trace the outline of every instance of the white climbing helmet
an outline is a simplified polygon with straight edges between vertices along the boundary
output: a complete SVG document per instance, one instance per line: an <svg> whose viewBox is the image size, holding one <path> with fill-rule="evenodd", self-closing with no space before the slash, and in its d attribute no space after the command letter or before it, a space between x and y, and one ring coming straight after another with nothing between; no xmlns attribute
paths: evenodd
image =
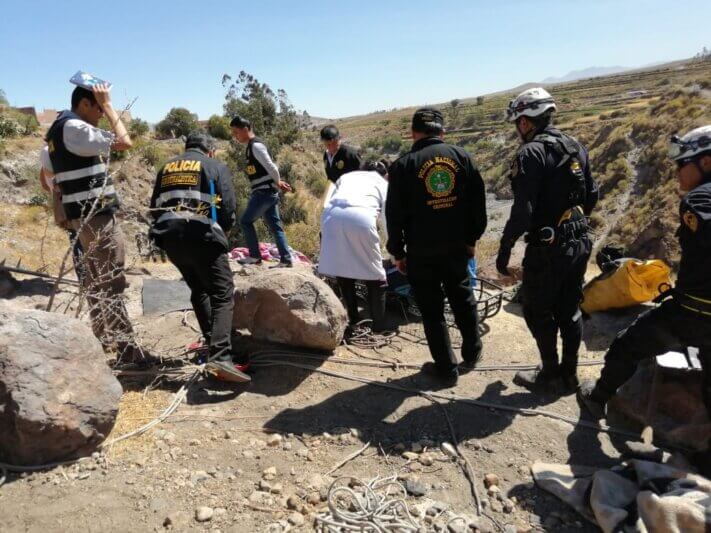
<svg viewBox="0 0 711 533"><path fill-rule="evenodd" d="M515 98L510 101L507 110L507 120L512 123L522 116L535 117L539 116L552 109L553 111L557 110L553 97L544 89L540 87L536 87L524 91Z"/></svg>
<svg viewBox="0 0 711 533"><path fill-rule="evenodd" d="M668 152L671 159L678 162L689 159L706 152L711 153L711 125L707 125L693 130L681 137L674 135L670 138Z"/></svg>

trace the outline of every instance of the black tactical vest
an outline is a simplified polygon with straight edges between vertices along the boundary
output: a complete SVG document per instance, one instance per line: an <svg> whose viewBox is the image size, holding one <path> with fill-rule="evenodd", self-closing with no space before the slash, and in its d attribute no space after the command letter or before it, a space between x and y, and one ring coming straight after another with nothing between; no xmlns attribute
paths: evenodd
<svg viewBox="0 0 711 533"><path fill-rule="evenodd" d="M114 213L119 207L118 197L108 172L108 167L101 156L82 157L71 152L64 145L63 132L65 123L71 119L78 119L76 115L64 113L51 125L46 137L50 158L53 168L55 181L59 187L62 195L62 203L68 220L79 219L88 215L95 201L97 204L94 214Z"/></svg>
<svg viewBox="0 0 711 533"><path fill-rule="evenodd" d="M547 173L542 181L536 208L533 214L533 227L537 229L545 227L557 227L563 215L572 207L585 205L586 191L584 168L586 161L581 145L574 139L556 130L547 130L535 136L532 142L539 142L544 145L546 154L546 167Z"/></svg>
<svg viewBox="0 0 711 533"><path fill-rule="evenodd" d="M254 143L260 143L266 145L260 138L254 137L248 142L246 150L247 166L245 170L251 186L252 191L259 189L270 189L274 190L276 188L272 178L262 164L255 157L252 149Z"/></svg>

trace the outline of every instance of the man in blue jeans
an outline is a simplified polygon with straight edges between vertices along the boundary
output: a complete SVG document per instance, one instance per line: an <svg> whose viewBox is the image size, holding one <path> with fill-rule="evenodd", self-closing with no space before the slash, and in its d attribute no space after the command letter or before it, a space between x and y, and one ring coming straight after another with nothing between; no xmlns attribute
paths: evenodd
<svg viewBox="0 0 711 533"><path fill-rule="evenodd" d="M241 144L247 144L246 152L247 166L245 170L251 186L251 195L246 208L240 219L240 225L244 234L251 256L238 261L242 264L247 265L261 264L261 257L257 235L254 226L256 220L262 217L273 235L280 255L279 267L292 267L292 260L279 212L279 190L287 192L291 191L290 185L280 179L279 171L272 158L264 142L253 133L250 121L240 116L235 116L230 123L233 137Z"/></svg>

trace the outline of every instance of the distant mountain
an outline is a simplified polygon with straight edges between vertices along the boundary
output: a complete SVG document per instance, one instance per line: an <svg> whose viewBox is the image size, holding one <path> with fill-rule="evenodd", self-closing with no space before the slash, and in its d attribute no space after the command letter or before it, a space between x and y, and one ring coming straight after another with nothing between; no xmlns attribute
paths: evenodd
<svg viewBox="0 0 711 533"><path fill-rule="evenodd" d="M549 84L567 82L582 79L609 75L618 73L632 69L630 67L614 66L612 67L592 67L585 69L572 71L561 77L548 77L540 83Z"/></svg>

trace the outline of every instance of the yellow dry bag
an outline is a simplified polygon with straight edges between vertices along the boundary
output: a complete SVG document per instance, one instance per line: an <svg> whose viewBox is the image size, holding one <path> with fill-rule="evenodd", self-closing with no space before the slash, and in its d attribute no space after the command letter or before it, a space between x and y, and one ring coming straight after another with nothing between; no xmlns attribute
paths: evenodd
<svg viewBox="0 0 711 533"><path fill-rule="evenodd" d="M664 262L660 260L652 260L642 261L634 259L622 259L619 266L615 270L600 275L587 284L583 290L584 296L581 308L588 313L616 308L622 308L632 306L653 300L664 290L671 286L670 275L671 268Z"/></svg>

